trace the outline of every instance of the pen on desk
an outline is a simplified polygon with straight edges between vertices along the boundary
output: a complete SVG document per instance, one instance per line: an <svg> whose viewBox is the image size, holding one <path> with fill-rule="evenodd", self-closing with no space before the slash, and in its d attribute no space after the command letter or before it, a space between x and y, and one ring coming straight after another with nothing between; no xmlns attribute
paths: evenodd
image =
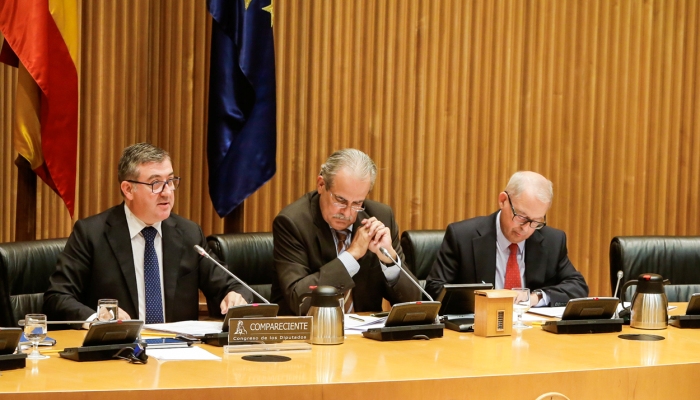
<svg viewBox="0 0 700 400"><path fill-rule="evenodd" d="M361 318L351 315L349 315L349 318L353 319L358 321L365 322L365 320Z"/></svg>

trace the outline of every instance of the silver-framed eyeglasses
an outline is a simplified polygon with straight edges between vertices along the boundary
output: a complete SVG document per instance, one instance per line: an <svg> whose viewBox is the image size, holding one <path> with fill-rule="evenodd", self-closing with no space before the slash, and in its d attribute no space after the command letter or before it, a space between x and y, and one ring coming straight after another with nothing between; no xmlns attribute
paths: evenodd
<svg viewBox="0 0 700 400"><path fill-rule="evenodd" d="M544 217L544 222L540 221L536 221L528 218L524 216L517 214L515 210L509 195L507 191L506 193L509 203L511 209L513 214L512 220L516 221L518 223L522 226L527 224L534 229L538 230L546 226L546 214Z"/></svg>
<svg viewBox="0 0 700 400"><path fill-rule="evenodd" d="M339 208L344 209L348 207L348 200L334 194L330 190L326 190L330 193L332 202L335 206ZM356 212L360 212L366 210L363 206L363 201L361 202L353 202L350 206L351 209Z"/></svg>
<svg viewBox="0 0 700 400"><path fill-rule="evenodd" d="M166 184L170 189L171 191L175 191L179 186L181 179L180 177L174 177L164 181L159 181L157 180L153 182L149 183L132 180L126 180L127 182L149 186L150 186L154 194L158 194L164 191Z"/></svg>

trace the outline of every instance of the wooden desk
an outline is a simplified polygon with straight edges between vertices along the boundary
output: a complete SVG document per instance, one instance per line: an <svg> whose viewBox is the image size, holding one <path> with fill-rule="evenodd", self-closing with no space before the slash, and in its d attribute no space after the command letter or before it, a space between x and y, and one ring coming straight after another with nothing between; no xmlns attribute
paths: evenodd
<svg viewBox="0 0 700 400"><path fill-rule="evenodd" d="M280 363L256 363L242 360L240 355L223 355L223 361L196 361L160 362L152 358L147 365L134 365L120 360L86 363L72 362L53 354L49 360L28 361L26 369L1 372L0 380L0 398L27 399L143 399L166 398L170 400L219 399L403 399L512 398L531 399L550 391L560 392L574 399L689 399L698 397L695 378L700 370L700 331L670 327L664 330L644 331L623 327L623 333L649 333L664 336L666 340L654 342L620 340L616 334L554 335L536 327L510 337L486 338L445 330L444 338L427 341L379 342L350 335L342 345L313 347L311 352L291 353L292 361ZM78 345L85 333L80 331L57 331L51 333L61 348ZM203 346L209 351L222 356L222 348ZM673 313L684 313L683 305Z"/></svg>

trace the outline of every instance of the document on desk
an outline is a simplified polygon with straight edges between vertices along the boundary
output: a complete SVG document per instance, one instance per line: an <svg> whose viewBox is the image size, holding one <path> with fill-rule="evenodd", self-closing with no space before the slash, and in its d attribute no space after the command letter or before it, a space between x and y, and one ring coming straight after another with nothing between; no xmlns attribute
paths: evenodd
<svg viewBox="0 0 700 400"><path fill-rule="evenodd" d="M354 334L359 335L371 328L379 328L383 327L386 321L387 317L383 317L359 316L355 314L345 314L345 334L348 335Z"/></svg>
<svg viewBox="0 0 700 400"><path fill-rule="evenodd" d="M557 318L561 318L563 314L565 307L540 307L538 308L530 308L528 311L529 314L534 314L541 315L549 317Z"/></svg>
<svg viewBox="0 0 700 400"><path fill-rule="evenodd" d="M149 357L153 357L161 361L175 361L204 360L220 361L221 358L197 346L191 346L193 347L175 348L153 349L149 348L145 351Z"/></svg>
<svg viewBox="0 0 700 400"><path fill-rule="evenodd" d="M200 337L210 333L217 333L222 332L222 322L218 321L179 321L181 322L153 324L145 324L143 328L157 331L173 333L187 336Z"/></svg>

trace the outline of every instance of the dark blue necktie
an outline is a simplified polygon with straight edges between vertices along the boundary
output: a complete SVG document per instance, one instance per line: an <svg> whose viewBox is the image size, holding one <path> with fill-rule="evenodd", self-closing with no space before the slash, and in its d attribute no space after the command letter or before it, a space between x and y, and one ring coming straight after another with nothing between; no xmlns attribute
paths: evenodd
<svg viewBox="0 0 700 400"><path fill-rule="evenodd" d="M157 323L163 323L163 308L161 292L161 284L158 260L157 254L154 245L154 240L157 233L156 229L152 227L147 227L141 230L146 242L144 257L144 273L145 287L146 309L146 324Z"/></svg>

